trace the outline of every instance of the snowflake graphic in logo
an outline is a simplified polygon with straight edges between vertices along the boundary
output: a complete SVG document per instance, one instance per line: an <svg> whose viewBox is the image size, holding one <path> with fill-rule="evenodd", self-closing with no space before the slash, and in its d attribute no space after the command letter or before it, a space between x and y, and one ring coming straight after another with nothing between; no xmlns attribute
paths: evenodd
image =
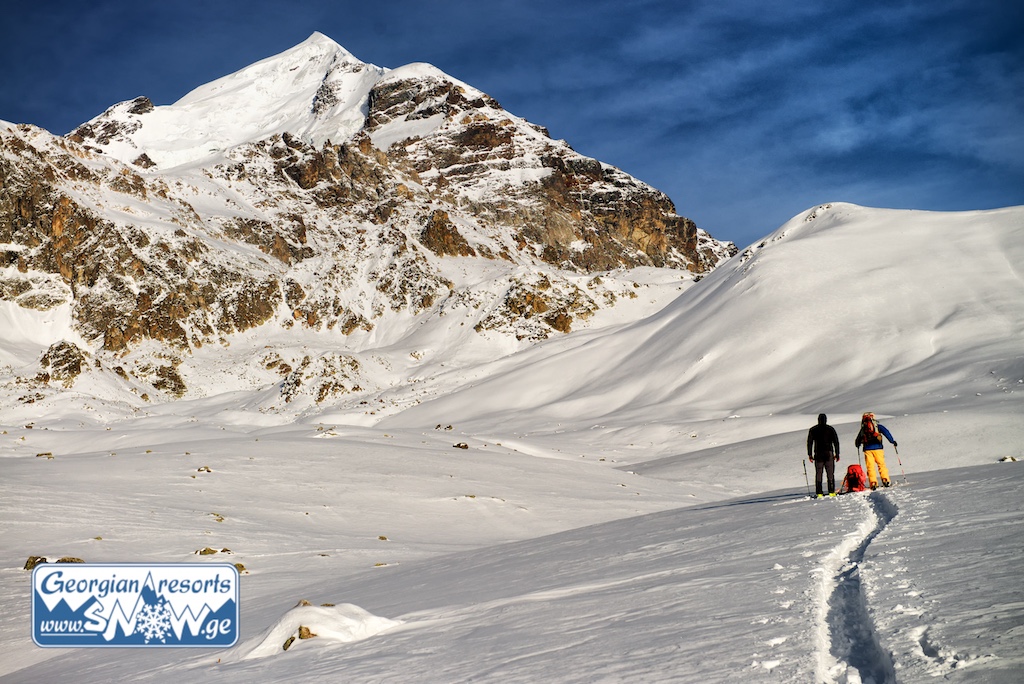
<svg viewBox="0 0 1024 684"><path fill-rule="evenodd" d="M161 597L155 604L144 604L138 614L135 630L135 634L142 633L145 637L145 643L149 644L151 640L157 639L162 643L166 643L166 637L171 629L170 612L165 599Z"/></svg>

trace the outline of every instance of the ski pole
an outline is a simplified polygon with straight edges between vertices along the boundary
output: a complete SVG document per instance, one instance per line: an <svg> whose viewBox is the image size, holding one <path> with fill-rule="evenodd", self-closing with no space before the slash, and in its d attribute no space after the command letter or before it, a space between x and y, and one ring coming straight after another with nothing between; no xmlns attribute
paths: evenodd
<svg viewBox="0 0 1024 684"><path fill-rule="evenodd" d="M806 488L808 497L810 497L810 493L809 482L806 465L806 460L801 459L803 464L805 479Z"/></svg>
<svg viewBox="0 0 1024 684"><path fill-rule="evenodd" d="M898 449L894 443L894 452L896 453L898 462L900 466L904 481L905 484L908 484L906 476L899 454Z"/></svg>

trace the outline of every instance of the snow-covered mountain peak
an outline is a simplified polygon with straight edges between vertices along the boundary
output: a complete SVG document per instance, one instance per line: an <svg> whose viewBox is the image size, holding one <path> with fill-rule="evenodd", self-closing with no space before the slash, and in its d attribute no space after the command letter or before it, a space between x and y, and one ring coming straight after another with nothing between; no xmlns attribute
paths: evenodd
<svg viewBox="0 0 1024 684"><path fill-rule="evenodd" d="M369 91L387 70L362 62L325 35L316 32L301 44L192 90L172 105L155 106L145 97L118 104L74 131L70 137L87 143L124 162L166 169L220 158L228 148L288 132L314 145L347 140L362 127Z"/></svg>
<svg viewBox="0 0 1024 684"><path fill-rule="evenodd" d="M213 99L219 102L235 99L293 99L305 95L309 88L318 88L323 81L336 80L337 73L359 70L367 66L334 41L320 33L314 33L310 38L295 46L276 55L261 60L238 71L196 88L176 102L176 106L193 105Z"/></svg>
<svg viewBox="0 0 1024 684"><path fill-rule="evenodd" d="M668 197L620 170L582 156L538 126L514 115L486 94L423 63L388 70L361 62L328 38L316 33L302 44L197 88L174 104L159 107L144 97L121 103L62 139L26 126L0 128L0 239L11 282L0 281L0 301L18 300L15 308L0 312L0 327L67 304L81 343L57 365L79 367L86 354L137 353L142 360L124 374L140 373L175 396L208 386L205 373L196 380L164 379L192 353L243 331L290 338L298 331L332 337L326 347L360 352L401 339L430 320L446 342L428 347L482 346L494 354L589 325L598 313L636 298L642 276L621 269L663 268L673 285L710 270L734 252L734 246L713 239L677 212ZM273 383L292 373L327 378L338 391L337 370L347 364L355 374L346 394L381 385L331 350L329 360L308 353L259 371L259 383ZM34 364L59 339L19 336L12 362ZM150 363L151 343L174 349L171 365ZM297 375L285 384L286 402L298 390ZM431 356L418 349L413 359L428 365Z"/></svg>

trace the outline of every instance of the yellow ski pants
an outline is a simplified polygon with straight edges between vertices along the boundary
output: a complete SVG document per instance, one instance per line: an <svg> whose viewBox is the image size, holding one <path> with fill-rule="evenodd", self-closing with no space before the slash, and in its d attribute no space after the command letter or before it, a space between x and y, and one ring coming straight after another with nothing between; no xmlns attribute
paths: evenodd
<svg viewBox="0 0 1024 684"><path fill-rule="evenodd" d="M889 474L885 463L883 449L864 451L867 473L869 484L873 487L877 486L878 482L875 471L877 465L878 474L883 482L889 482Z"/></svg>

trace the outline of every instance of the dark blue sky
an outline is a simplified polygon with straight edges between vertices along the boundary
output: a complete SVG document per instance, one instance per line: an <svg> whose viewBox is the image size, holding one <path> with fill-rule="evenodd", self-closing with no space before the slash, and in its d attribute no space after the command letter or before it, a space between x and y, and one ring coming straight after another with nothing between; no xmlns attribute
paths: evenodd
<svg viewBox="0 0 1024 684"><path fill-rule="evenodd" d="M157 104L170 104L193 88L293 46L320 30L362 60L386 67L425 61L495 97L508 110L548 129L582 153L617 166L667 193L682 213L715 236L746 246L804 209L827 201L848 201L871 206L947 210L980 209L1024 203L1024 3L1005 0L557 0L383 0L373 3L338 0L193 0L64 2L38 0L6 6L0 30L0 120L38 125L62 135L117 102L145 94Z"/></svg>

